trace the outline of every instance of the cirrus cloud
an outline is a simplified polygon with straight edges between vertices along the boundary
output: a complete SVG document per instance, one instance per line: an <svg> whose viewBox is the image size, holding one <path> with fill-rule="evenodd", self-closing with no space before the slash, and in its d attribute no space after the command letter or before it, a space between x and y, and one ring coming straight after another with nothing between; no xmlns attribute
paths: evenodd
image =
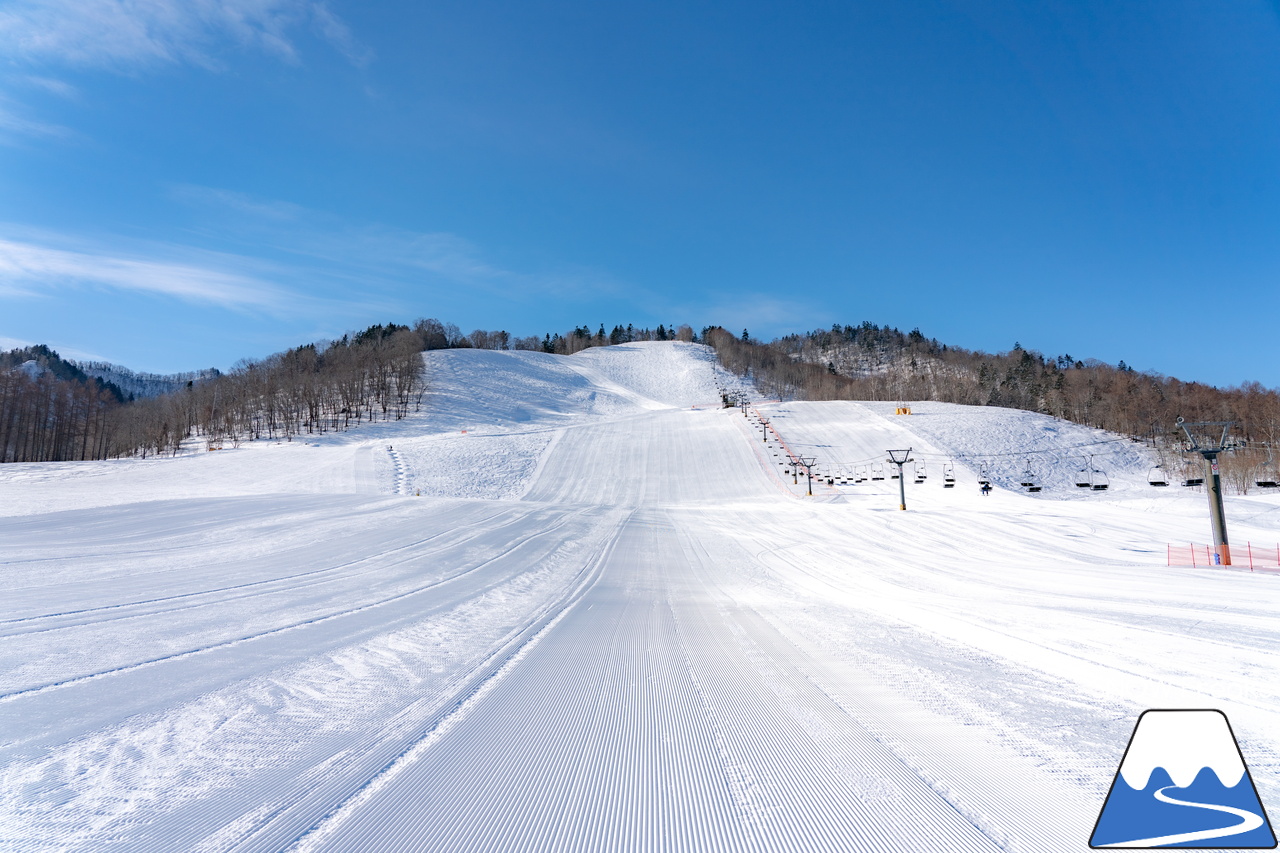
<svg viewBox="0 0 1280 853"><path fill-rule="evenodd" d="M178 261L130 257L98 252L68 250L34 243L0 239L0 296L36 296L69 286L84 285L145 292L195 302L242 310L278 310L286 300L287 293L264 279L240 272Z"/></svg>
<svg viewBox="0 0 1280 853"><path fill-rule="evenodd" d="M155 63L187 63L216 70L221 64L217 57L220 47L229 41L244 49L260 50L293 64L300 60L293 33L306 26L357 65L367 64L373 53L354 36L349 27L322 2L315 0L19 0L0 11L0 48L12 58L81 66L123 69Z"/></svg>

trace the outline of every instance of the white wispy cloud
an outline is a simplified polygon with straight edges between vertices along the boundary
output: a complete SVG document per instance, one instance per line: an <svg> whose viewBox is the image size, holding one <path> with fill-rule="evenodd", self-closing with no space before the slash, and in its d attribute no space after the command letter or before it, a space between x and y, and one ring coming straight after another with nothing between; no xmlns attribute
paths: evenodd
<svg viewBox="0 0 1280 853"><path fill-rule="evenodd" d="M79 89L63 80L37 75L24 75L19 80L26 85L68 99L79 97Z"/></svg>
<svg viewBox="0 0 1280 853"><path fill-rule="evenodd" d="M403 292L407 281L442 294L450 291L483 292L513 303L552 299L568 301L609 297L634 298L639 304L653 295L618 281L604 271L578 267L536 272L514 270L493 261L479 244L451 232L422 232L376 224L356 224L342 218L288 202L260 198L236 191L189 185L171 186L172 198L203 210L207 216L222 220L218 229L224 236L234 232L244 243L265 245L320 265L327 277L343 278L366 287L380 287L386 292Z"/></svg>
<svg viewBox="0 0 1280 853"><path fill-rule="evenodd" d="M29 117L24 108L16 104L0 92L0 141L7 142L15 137L62 138L72 136L72 131L68 128Z"/></svg>
<svg viewBox="0 0 1280 853"><path fill-rule="evenodd" d="M312 30L355 64L361 65L372 59L372 52L353 35L349 27L320 0L16 0L0 10L0 51L12 58L95 67L127 68L156 63L187 63L208 68L221 68L220 48L229 41L244 49L259 50L293 63L300 58L293 34L303 26Z"/></svg>
<svg viewBox="0 0 1280 853"><path fill-rule="evenodd" d="M230 269L179 261L144 257L133 257L95 251L78 251L30 242L0 239L0 294L11 296L39 296L76 286L94 286L162 295L188 302L209 304L232 309L278 312L291 301L290 293L268 280ZM238 259L222 256L232 264Z"/></svg>
<svg viewBox="0 0 1280 853"><path fill-rule="evenodd" d="M322 0L11 0L0 7L0 54L11 69L56 67L97 68L128 72L162 64L188 64L216 71L225 67L228 47L262 52L294 65L301 62L297 35L309 30L360 68L369 63L374 54ZM28 117L27 112L0 91L0 142L12 142L20 137L48 138L72 135L66 128ZM36 88L59 97L75 97L79 92L67 82L42 74L10 73L1 83L10 91Z"/></svg>
<svg viewBox="0 0 1280 853"><path fill-rule="evenodd" d="M24 348L33 345L31 342L21 339L11 338L0 334L0 350L10 350L20 348Z"/></svg>
<svg viewBox="0 0 1280 853"><path fill-rule="evenodd" d="M44 345L52 347L61 357L81 361L91 361L102 362L110 360L99 354L46 341ZM0 352L14 349L21 349L36 345L37 342L0 335Z"/></svg>
<svg viewBox="0 0 1280 853"><path fill-rule="evenodd" d="M714 295L704 310L731 331L744 328L762 336L803 327L826 316L826 312L805 301L780 298L769 294L754 292Z"/></svg>
<svg viewBox="0 0 1280 853"><path fill-rule="evenodd" d="M300 206L292 203L274 200L265 200L240 192L229 190L184 184L170 186L169 194L177 201L198 206L220 208L255 217L281 221L297 220L306 210Z"/></svg>
<svg viewBox="0 0 1280 853"><path fill-rule="evenodd" d="M461 310L478 302L495 306L499 313L524 310L515 306L586 306L619 298L638 307L654 306L655 295L618 281L604 271L565 267L550 271L521 271L494 262L480 246L454 233L417 231L357 223L287 202L265 199L230 190L189 186L171 187L171 197L199 209L202 224L188 231L188 243L141 241L115 236L78 236L0 222L0 298L54 299L70 305L86 289L124 292L294 321L304 318L328 327L345 328L351 317L404 315L430 305L437 311ZM230 251L212 251L195 245L215 243Z"/></svg>

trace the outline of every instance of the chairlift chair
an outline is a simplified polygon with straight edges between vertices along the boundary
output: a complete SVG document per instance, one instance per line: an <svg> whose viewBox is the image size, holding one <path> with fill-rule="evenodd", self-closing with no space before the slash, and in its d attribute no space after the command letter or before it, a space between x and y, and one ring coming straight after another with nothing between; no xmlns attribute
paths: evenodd
<svg viewBox="0 0 1280 853"><path fill-rule="evenodd" d="M943 465L943 472L944 488L955 488L955 483L954 464L949 461Z"/></svg>
<svg viewBox="0 0 1280 853"><path fill-rule="evenodd" d="M980 469L978 480L980 485L991 485L991 479L986 464L983 464Z"/></svg>
<svg viewBox="0 0 1280 853"><path fill-rule="evenodd" d="M917 462L915 468L915 483L918 484L924 483L927 478L927 466L922 462Z"/></svg>
<svg viewBox="0 0 1280 853"><path fill-rule="evenodd" d="M1101 491L1108 490L1109 486L1109 480L1106 474L1100 470L1094 469L1091 473L1091 489L1095 491Z"/></svg>
<svg viewBox="0 0 1280 853"><path fill-rule="evenodd" d="M1031 465L1030 459L1027 459L1026 466L1022 475L1020 484L1027 492L1032 493L1040 492L1042 488L1036 481L1037 479Z"/></svg>
<svg viewBox="0 0 1280 853"><path fill-rule="evenodd" d="M868 478L868 474L866 466L860 466L855 468L855 483L861 483L866 482Z"/></svg>
<svg viewBox="0 0 1280 853"><path fill-rule="evenodd" d="M1159 464L1150 470L1148 476L1148 484L1154 487L1165 487L1169 485L1168 475Z"/></svg>
<svg viewBox="0 0 1280 853"><path fill-rule="evenodd" d="M1184 487L1195 487L1204 485L1204 478L1191 477L1183 480L1182 485Z"/></svg>
<svg viewBox="0 0 1280 853"><path fill-rule="evenodd" d="M885 479L883 465L880 463L874 463L871 468L871 475L870 479L873 481L882 481Z"/></svg>
<svg viewBox="0 0 1280 853"><path fill-rule="evenodd" d="M1255 485L1261 488L1278 488L1278 479L1277 468L1274 459L1274 451L1270 444L1268 444L1268 458L1263 467L1263 472L1255 481Z"/></svg>

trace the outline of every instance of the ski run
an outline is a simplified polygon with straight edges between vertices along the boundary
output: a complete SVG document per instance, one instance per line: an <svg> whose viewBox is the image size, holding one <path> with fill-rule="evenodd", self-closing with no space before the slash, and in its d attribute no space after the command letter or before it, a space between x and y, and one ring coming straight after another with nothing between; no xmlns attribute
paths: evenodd
<svg viewBox="0 0 1280 853"><path fill-rule="evenodd" d="M1210 537L1204 491L1147 485L1152 459L1141 444L1030 412L917 402L905 417L890 403L757 401L749 414L721 407L717 387L755 392L721 371L703 346L650 342L588 350L571 357L464 349L424 355L430 389L421 414L340 434L248 443L211 452L195 442L179 457L0 466L0 849L7 851L1029 851L1083 851L1136 720L1145 708L1217 708L1228 715L1264 804L1280 813L1280 572L1166 567L1166 547ZM908 463L905 513L893 478L840 485L786 473L784 446L848 477L909 446L927 476L918 484ZM1280 542L1280 495L1229 496L1226 507L1232 545ZM1089 465L1106 474L1107 491L1075 488L1076 472ZM1029 495L1018 483L1029 469L1044 491Z"/></svg>

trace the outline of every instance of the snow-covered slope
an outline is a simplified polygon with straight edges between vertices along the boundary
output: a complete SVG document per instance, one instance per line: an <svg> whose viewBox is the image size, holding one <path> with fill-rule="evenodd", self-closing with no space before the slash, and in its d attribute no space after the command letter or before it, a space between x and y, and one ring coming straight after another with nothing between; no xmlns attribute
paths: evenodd
<svg viewBox="0 0 1280 853"><path fill-rule="evenodd" d="M718 387L744 388L737 379L720 368L711 351L705 346L675 342L663 343L647 342L584 350L571 357L571 366L589 376L605 380L662 405L680 407L713 405L719 402Z"/></svg>
<svg viewBox="0 0 1280 853"><path fill-rule="evenodd" d="M708 348L689 344L651 342L588 350L567 358L535 352L439 351L424 354L431 390L421 424L390 444L396 492L402 494L511 499L527 493L543 459L564 429L638 417L645 413L673 407L711 408L719 405L718 387L738 388L738 381L719 368Z"/></svg>
<svg viewBox="0 0 1280 853"><path fill-rule="evenodd" d="M718 407L719 376L706 349L693 345L649 342L568 356L464 350L427 353L429 392L419 415L342 434L145 460L0 466L0 846L17 851L515 851L624 850L1081 851L1139 714L1146 708L1219 708L1228 714L1264 801L1280 796L1280 680L1275 677L1280 573L1166 568L1165 545L1208 535L1203 494L1147 487L1141 447L1028 413L925 404L905 418L876 403L762 404L786 446L831 466L878 458L889 448L912 447L931 469L925 483L906 483L907 512L899 511L896 481L834 487L784 475L779 442L739 411ZM1280 541L1280 497L1230 497L1228 519L1234 542ZM1087 447L1113 488L1083 493L1070 482ZM1030 457L1045 491L1029 496L1017 484ZM977 491L975 470L986 464L998 488L988 497ZM944 490L938 464L954 459L960 482Z"/></svg>
<svg viewBox="0 0 1280 853"><path fill-rule="evenodd" d="M785 436L792 431L801 445L811 446L823 465L839 469L885 461L887 448L913 448L912 458L924 464L931 477L939 479L944 466L952 463L962 484L974 485L982 472L998 487L1019 491L1027 475L1044 490L1037 495L1045 499L1093 499L1097 493L1076 487L1077 477L1082 471L1109 485L1108 496L1152 497L1147 475L1155 461L1148 449L1121 436L1022 410L923 402L913 404L911 416L894 415L895 404L879 402L777 403L758 407Z"/></svg>

